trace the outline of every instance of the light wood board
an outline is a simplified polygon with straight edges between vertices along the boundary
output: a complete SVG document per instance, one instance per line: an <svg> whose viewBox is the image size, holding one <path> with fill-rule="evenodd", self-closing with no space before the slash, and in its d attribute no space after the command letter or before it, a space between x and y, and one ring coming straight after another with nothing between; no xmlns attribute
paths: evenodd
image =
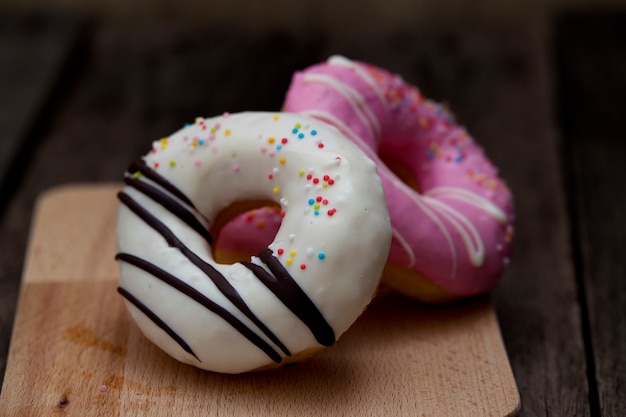
<svg viewBox="0 0 626 417"><path fill-rule="evenodd" d="M51 190L40 198L33 223L5 378L0 397L0 415L4 417L27 416L241 416L516 416L520 407L518 392L505 351L491 301L484 297L445 307L424 306L383 290L365 313L337 343L311 359L294 367L264 373L237 375L224 375L207 372L176 362L146 340L130 319L116 290L118 269L114 259L117 184L67 186Z"/></svg>

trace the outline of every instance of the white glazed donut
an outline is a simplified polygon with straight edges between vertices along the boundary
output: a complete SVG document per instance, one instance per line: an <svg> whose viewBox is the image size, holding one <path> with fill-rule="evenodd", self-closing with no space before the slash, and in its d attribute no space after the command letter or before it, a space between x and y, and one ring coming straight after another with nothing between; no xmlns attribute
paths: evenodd
<svg viewBox="0 0 626 417"><path fill-rule="evenodd" d="M120 278L119 289L132 316L144 334L172 357L203 369L226 373L238 373L272 367L305 357L337 340L365 309L375 293L390 248L391 232L388 212L376 165L334 127L306 116L283 113L248 112L206 119L200 118L168 138L155 141L151 152L130 166L125 176L126 187L119 193L117 237ZM284 217L273 242L249 262L218 264L213 258L211 244L215 224L248 208L247 203L230 213L237 204L251 201L277 203Z"/></svg>

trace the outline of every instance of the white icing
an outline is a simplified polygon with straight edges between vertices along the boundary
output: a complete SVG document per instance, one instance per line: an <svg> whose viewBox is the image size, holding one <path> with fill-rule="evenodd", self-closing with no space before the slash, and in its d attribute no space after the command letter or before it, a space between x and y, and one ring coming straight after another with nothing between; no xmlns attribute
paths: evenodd
<svg viewBox="0 0 626 417"><path fill-rule="evenodd" d="M385 98L384 94L381 90L373 77L364 70L361 66L357 64L353 61L343 56L339 55L335 55L330 57L327 61L328 64L331 65L347 67L358 75L375 93L386 112L389 110L387 101Z"/></svg>
<svg viewBox="0 0 626 417"><path fill-rule="evenodd" d="M424 195L433 197L438 196L444 196L463 201L484 211L501 224L507 224L507 217L504 211L487 199L471 191L458 187L442 186L433 188L424 193Z"/></svg>
<svg viewBox="0 0 626 417"><path fill-rule="evenodd" d="M327 85L335 90L346 99L352 108L369 132L371 137L376 139L380 138L380 123L362 95L355 89L349 85L340 81L334 77L328 75L308 73L304 77L305 82L313 82L322 83Z"/></svg>
<svg viewBox="0 0 626 417"><path fill-rule="evenodd" d="M306 116L289 114L259 113L254 112L201 120L169 137L166 144L155 142L156 152L147 154L144 159L149 168L158 163L156 172L180 189L194 203L197 218L210 220L231 203L243 200L259 199L283 202L285 213L280 229L269 247L329 323L337 338L344 333L369 303L377 286L390 247L391 231L385 198L375 164L333 127ZM147 337L176 359L204 369L230 373L245 372L271 363L270 357L224 320L184 294L129 263L120 262L120 287L137 297L185 341L197 357L191 355L130 302L126 303L132 316ZM128 186L123 191L161 221L189 250L221 273L260 320L294 353L320 346L307 326L245 266L239 263L228 265L215 263L208 243L200 235L168 210L135 188ZM232 314L279 352L278 348L260 329L220 292L214 283L177 248L170 247L163 237L124 204L119 205L117 229L118 251L140 257L179 278ZM322 178L324 174L336 178L332 186L312 185L303 172ZM307 201L321 195L330 202L317 210ZM311 130L299 130L307 136L300 140L292 131L297 122ZM206 138L210 143L189 147L192 138ZM284 136L288 141L279 151L276 146ZM256 256L251 262L267 269ZM339 156L341 163L327 164ZM278 255L278 248L285 250L283 256ZM141 175L140 180L155 184ZM336 209L332 216L327 214L329 209Z"/></svg>

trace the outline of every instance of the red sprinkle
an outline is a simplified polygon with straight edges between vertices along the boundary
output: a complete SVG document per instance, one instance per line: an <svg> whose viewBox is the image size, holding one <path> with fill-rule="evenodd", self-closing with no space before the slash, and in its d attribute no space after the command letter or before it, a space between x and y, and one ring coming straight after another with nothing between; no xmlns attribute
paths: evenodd
<svg viewBox="0 0 626 417"><path fill-rule="evenodd" d="M323 178L324 181L329 181L330 178L329 175L324 175Z"/></svg>
<svg viewBox="0 0 626 417"><path fill-rule="evenodd" d="M271 174L269 174L268 177L269 180L272 180L273 179L273 175Z"/></svg>
<svg viewBox="0 0 626 417"><path fill-rule="evenodd" d="M319 143L318 146L319 149L324 148L324 144L323 143Z"/></svg>
<svg viewBox="0 0 626 417"><path fill-rule="evenodd" d="M316 199L317 202L321 202L322 201L322 197L321 196L317 196Z"/></svg>
<svg viewBox="0 0 626 417"><path fill-rule="evenodd" d="M281 211L280 214L281 218L284 218L286 214L286 213L285 211Z"/></svg>
<svg viewBox="0 0 626 417"><path fill-rule="evenodd" d="M312 180L314 184L318 184L319 182L319 178L315 177L317 178L313 178L313 180Z"/></svg>
<svg viewBox="0 0 626 417"><path fill-rule="evenodd" d="M327 205L329 201L326 199L325 199L321 202L325 205Z"/></svg>
<svg viewBox="0 0 626 417"><path fill-rule="evenodd" d="M329 185L333 185L335 181L333 181L335 180L331 178L327 181Z"/></svg>
<svg viewBox="0 0 626 417"><path fill-rule="evenodd" d="M312 174L308 174L306 177L307 180L311 180L312 178Z"/></svg>
<svg viewBox="0 0 626 417"><path fill-rule="evenodd" d="M286 138L282 138L281 141L282 144L286 144L288 141L288 139Z"/></svg>
<svg viewBox="0 0 626 417"><path fill-rule="evenodd" d="M284 249L280 248L277 250L278 255L282 255L284 253Z"/></svg>
<svg viewBox="0 0 626 417"><path fill-rule="evenodd" d="M332 216L336 213L336 209L334 208L329 210L328 210L327 214L330 216Z"/></svg>
<svg viewBox="0 0 626 417"><path fill-rule="evenodd" d="M306 265L305 264L301 264L300 267L301 270L305 270L306 269Z"/></svg>

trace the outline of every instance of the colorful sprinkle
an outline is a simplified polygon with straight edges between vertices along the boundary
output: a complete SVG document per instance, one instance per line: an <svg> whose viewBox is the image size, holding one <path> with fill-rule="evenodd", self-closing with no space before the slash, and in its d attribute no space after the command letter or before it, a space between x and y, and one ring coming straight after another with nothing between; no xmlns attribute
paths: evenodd
<svg viewBox="0 0 626 417"><path fill-rule="evenodd" d="M282 157L279 159L280 164L285 164L286 162L286 158Z"/></svg>
<svg viewBox="0 0 626 417"><path fill-rule="evenodd" d="M300 268L301 270L305 270L306 268L306 264L302 263L304 264L300 264Z"/></svg>
<svg viewBox="0 0 626 417"><path fill-rule="evenodd" d="M277 251L277 254L280 255L278 256L283 255L284 251L284 249L283 248L279 248Z"/></svg>
<svg viewBox="0 0 626 417"><path fill-rule="evenodd" d="M318 255L318 259L322 260L325 259L326 256L324 252L319 252Z"/></svg>
<svg viewBox="0 0 626 417"><path fill-rule="evenodd" d="M285 262L287 265L291 265L293 262L294 261L290 258L289 258L285 260Z"/></svg>
<svg viewBox="0 0 626 417"><path fill-rule="evenodd" d="M173 167L176 165L176 161L172 160L170 160L169 163L170 166Z"/></svg>
<svg viewBox="0 0 626 417"><path fill-rule="evenodd" d="M280 191L279 186L278 188L277 186L273 188L273 193L278 194Z"/></svg>
<svg viewBox="0 0 626 417"><path fill-rule="evenodd" d="M295 250L291 250L290 252L290 256L293 257L295 257L297 255L297 251Z"/></svg>
<svg viewBox="0 0 626 417"><path fill-rule="evenodd" d="M231 132L231 130L230 129L226 129L224 132L225 136L230 136Z"/></svg>
<svg viewBox="0 0 626 417"><path fill-rule="evenodd" d="M268 143L273 144L275 142L275 138L274 137L270 137L269 139L268 137Z"/></svg>
<svg viewBox="0 0 626 417"><path fill-rule="evenodd" d="M298 175L301 177L305 175L305 171L302 169L298 171Z"/></svg>
<svg viewBox="0 0 626 417"><path fill-rule="evenodd" d="M278 115L274 115L273 118L274 121L278 121L280 118L280 116Z"/></svg>
<svg viewBox="0 0 626 417"><path fill-rule="evenodd" d="M317 131L316 130L312 130L311 133L312 137L313 136L317 135Z"/></svg>

